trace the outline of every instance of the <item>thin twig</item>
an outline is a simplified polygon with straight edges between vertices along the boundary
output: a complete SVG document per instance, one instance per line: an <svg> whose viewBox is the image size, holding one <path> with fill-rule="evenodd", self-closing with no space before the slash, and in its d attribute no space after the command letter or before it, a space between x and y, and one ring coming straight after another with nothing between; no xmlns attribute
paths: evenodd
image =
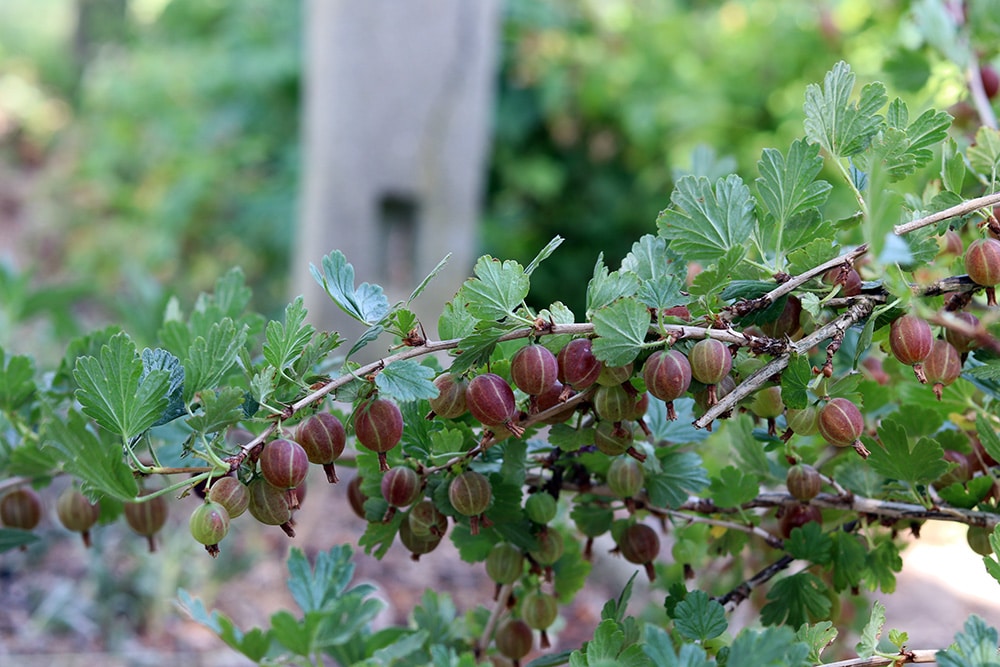
<svg viewBox="0 0 1000 667"><path fill-rule="evenodd" d="M923 227L955 217L965 215L979 209L1000 204L1000 192L998 192L969 200L944 210L907 223L894 226L894 234L903 235Z"/></svg>
<svg viewBox="0 0 1000 667"><path fill-rule="evenodd" d="M731 310L728 314L730 319L738 314L745 314L755 311L763 310L779 299L813 278L824 274L829 270L841 266L846 263L851 264L868 251L868 244L862 244L854 249L789 279L762 296L749 300L749 304L737 310Z"/></svg>
<svg viewBox="0 0 1000 667"><path fill-rule="evenodd" d="M904 649L899 656L889 657L875 656L867 658L854 658L831 663L822 663L815 667L879 667L921 663L935 663L940 649L922 649L912 650Z"/></svg>
<svg viewBox="0 0 1000 667"><path fill-rule="evenodd" d="M981 124L992 129L997 129L997 118L993 110L992 105L984 87L978 58L974 49L967 49L968 57L968 64L966 75L968 87Z"/></svg>
<svg viewBox="0 0 1000 667"><path fill-rule="evenodd" d="M759 587L787 568L796 560L788 554L761 570L755 575L727 593L715 599L729 612L734 611L738 605L749 597L753 590Z"/></svg>
<svg viewBox="0 0 1000 667"><path fill-rule="evenodd" d="M491 641L500 617L507 608L508 602L513 590L513 584L505 584L500 587L495 604L484 628L483 633L476 648L478 652L485 651Z"/></svg>
<svg viewBox="0 0 1000 667"><path fill-rule="evenodd" d="M681 511L668 509L664 510L647 506L648 511L655 516L665 515L680 519L689 523L699 523L716 526L747 533L761 538L770 546L777 549L783 549L783 540L775 535L753 524L744 524L723 520L689 514Z"/></svg>
<svg viewBox="0 0 1000 667"><path fill-rule="evenodd" d="M787 367L793 354L798 355L805 354L813 347L827 339L846 332L854 324L870 315L875 304L869 299L860 299L855 303L842 315L807 336L788 346L788 350L763 366L751 375L728 394L721 398L693 423L698 428L705 428L723 414L731 410L742 400L761 387L775 375Z"/></svg>

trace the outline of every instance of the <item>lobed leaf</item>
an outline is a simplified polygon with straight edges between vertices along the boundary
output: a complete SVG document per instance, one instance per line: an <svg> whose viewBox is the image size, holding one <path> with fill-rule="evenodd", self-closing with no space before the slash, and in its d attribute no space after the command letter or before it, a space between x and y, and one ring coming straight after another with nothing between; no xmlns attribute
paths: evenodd
<svg viewBox="0 0 1000 667"><path fill-rule="evenodd" d="M263 346L263 356L266 361L281 372L295 360L303 351L315 332L315 328L309 324L303 324L308 311L304 306L303 297L299 296L291 303L286 306L285 312L284 323L273 320L268 323L265 333L266 340Z"/></svg>
<svg viewBox="0 0 1000 667"><path fill-rule="evenodd" d="M370 326L380 322L389 312L390 306L381 286L363 283L355 289L355 270L341 251L336 250L322 259L322 274L314 265L310 264L310 271L314 278L324 289L337 306L354 319Z"/></svg>
<svg viewBox="0 0 1000 667"><path fill-rule="evenodd" d="M863 86L858 103L850 102L855 83L855 76L848 65L841 60L825 75L823 85L811 84L807 85L804 109L804 126L807 137L818 144L834 157L843 158L855 155L864 150L883 124L883 118L876 113L886 104L885 87L880 83L874 83Z"/></svg>
<svg viewBox="0 0 1000 667"><path fill-rule="evenodd" d="M34 379L34 363L28 356L16 355L6 359L4 348L0 347L0 411L11 413L17 410L32 398L36 390Z"/></svg>
<svg viewBox="0 0 1000 667"><path fill-rule="evenodd" d="M719 636L728 629L728 622L725 615L725 611L721 604L708 596L704 591L696 590L689 593L675 608L673 615L675 626L680 634L689 639L702 642Z"/></svg>
<svg viewBox="0 0 1000 667"><path fill-rule="evenodd" d="M133 500L139 491L132 469L124 462L120 443L114 443L102 440L88 429L87 422L83 415L74 410L70 410L64 422L51 412L47 416L47 436L43 442L43 451L51 450L57 453L64 470L84 481L84 490L95 491L124 502Z"/></svg>
<svg viewBox="0 0 1000 667"><path fill-rule="evenodd" d="M623 298L596 311L593 316L594 333L598 336L593 342L593 355L610 367L623 366L633 361L641 351L650 326L650 315L645 305L633 298Z"/></svg>
<svg viewBox="0 0 1000 667"><path fill-rule="evenodd" d="M523 267L513 260L500 261L489 256L482 256L477 262L474 268L475 278L471 278L465 282L461 289L466 299L466 307L470 314L478 320L499 321L511 316L528 294L530 283Z"/></svg>
<svg viewBox="0 0 1000 667"><path fill-rule="evenodd" d="M192 341L184 364L186 375L184 390L185 403L189 403L197 393L206 389L214 389L235 363L246 339L248 331L245 325L238 329L233 320L228 316L210 327L207 337L198 336Z"/></svg>
<svg viewBox="0 0 1000 667"><path fill-rule="evenodd" d="M677 182L671 197L673 207L661 212L657 220L659 235L670 241L670 247L688 260L709 263L716 261L734 247L743 247L754 228L754 203L748 188L739 176L732 175L717 181L714 191L709 180L703 177L684 177Z"/></svg>
<svg viewBox="0 0 1000 667"><path fill-rule="evenodd" d="M823 166L823 160L819 155L819 146L800 139L790 145L787 160L778 149L765 148L757 167L761 175L756 181L757 190L769 214L782 225L797 215L811 208L822 206L828 198L832 186L824 180L816 180Z"/></svg>
<svg viewBox="0 0 1000 667"><path fill-rule="evenodd" d="M101 349L100 359L90 356L78 358L73 375L79 386L75 394L84 412L104 428L129 440L151 427L163 414L168 405L167 390L170 383L170 374L163 370L146 371L131 339L124 332L114 335Z"/></svg>
<svg viewBox="0 0 1000 667"><path fill-rule="evenodd" d="M402 360L387 366L375 376L375 383L380 393L393 398L398 402L404 402L438 397L439 391L433 383L435 374L434 370L413 360Z"/></svg>

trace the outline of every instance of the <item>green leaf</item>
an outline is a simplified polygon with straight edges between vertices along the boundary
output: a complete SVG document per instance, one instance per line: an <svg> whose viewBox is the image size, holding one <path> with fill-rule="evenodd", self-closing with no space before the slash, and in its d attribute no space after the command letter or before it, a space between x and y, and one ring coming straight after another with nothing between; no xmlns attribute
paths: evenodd
<svg viewBox="0 0 1000 667"><path fill-rule="evenodd" d="M412 291L406 301L407 304L412 303L424 290L427 286L444 268L452 255L449 251L418 285Z"/></svg>
<svg viewBox="0 0 1000 667"><path fill-rule="evenodd" d="M767 594L767 602L761 611L761 622L765 625L785 625L797 627L813 618L826 618L831 608L831 600L825 595L826 588L821 580L809 572L800 572L778 581Z"/></svg>
<svg viewBox="0 0 1000 667"><path fill-rule="evenodd" d="M75 394L84 412L106 429L128 440L148 429L163 413L168 404L167 393L170 377L166 371L151 371L144 376L144 366L130 338L123 332L112 337L108 343L101 348L100 359L91 356L78 358L73 375L80 387Z"/></svg>
<svg viewBox="0 0 1000 667"><path fill-rule="evenodd" d="M831 534L830 561L833 577L833 585L836 591L842 591L854 588L860 583L865 572L866 555L864 546L856 535L842 531L838 531Z"/></svg>
<svg viewBox="0 0 1000 667"><path fill-rule="evenodd" d="M946 650L938 652L935 657L939 667L997 667L1000 663L997 657L998 634L996 629L988 626L981 618L975 615L971 615L964 624L962 631L956 635L954 644Z"/></svg>
<svg viewBox="0 0 1000 667"><path fill-rule="evenodd" d="M272 632L265 633L261 630L256 628L244 634L235 625L230 618L218 611L212 611L210 615L201 600L193 597L184 589L178 589L178 605L195 621L215 633L226 645L240 652L254 662L260 662L270 650L272 645Z"/></svg>
<svg viewBox="0 0 1000 667"><path fill-rule="evenodd" d="M713 667L716 663L707 657L703 648L693 643L686 643L681 646L679 657L674 649L668 633L662 628L652 623L646 623L644 629L644 639L642 646L644 651L657 667Z"/></svg>
<svg viewBox="0 0 1000 667"><path fill-rule="evenodd" d="M269 364L282 372L301 354L307 344L311 339L315 331L314 326L303 323L307 314L303 299L300 295L291 303L286 306L284 324L274 320L268 323L265 334L266 341L263 346L263 356Z"/></svg>
<svg viewBox="0 0 1000 667"><path fill-rule="evenodd" d="M321 610L343 590L353 574L353 566L350 562L350 548L344 545L327 552L321 552L317 558L315 572L301 549L293 546L286 563L289 571L288 588L299 607L304 612Z"/></svg>
<svg viewBox="0 0 1000 667"><path fill-rule="evenodd" d="M121 444L101 440L88 429L86 419L78 411L70 410L64 422L52 413L47 415L48 430L42 449L56 451L64 470L84 481L84 491L94 490L123 502L134 500L139 490L131 469L123 461Z"/></svg>
<svg viewBox="0 0 1000 667"><path fill-rule="evenodd" d="M902 650L909 640L909 636L907 632L903 632L896 629L890 629L888 636L889 641L898 649Z"/></svg>
<svg viewBox="0 0 1000 667"><path fill-rule="evenodd" d="M945 140L952 121L951 115L946 112L933 109L928 109L906 128L906 132L909 145L908 152L914 157L916 168L923 168L933 159L934 153L931 149Z"/></svg>
<svg viewBox="0 0 1000 667"><path fill-rule="evenodd" d="M871 452L868 462L872 470L888 478L913 484L927 483L936 479L946 472L949 466L943 459L943 451L938 443L931 439L923 437L911 444L911 439L907 437L904 426L894 417L886 417L878 427L879 443L865 437L865 442Z"/></svg>
<svg viewBox="0 0 1000 667"><path fill-rule="evenodd" d="M201 411L187 420L187 425L193 430L203 433L214 433L225 429L241 420L244 416L243 407L245 400L245 394L243 390L237 387L224 387L216 392L209 391L201 393Z"/></svg>
<svg viewBox="0 0 1000 667"><path fill-rule="evenodd" d="M310 271L314 278L324 289L331 298L343 311L356 320L370 326L380 322L389 312L390 306L381 286L363 283L355 289L354 285L355 277L354 269L340 250L336 250L323 258L322 262L323 272L321 273L314 265L310 264Z"/></svg>
<svg viewBox="0 0 1000 667"><path fill-rule="evenodd" d="M757 190L766 209L778 224L783 225L795 216L811 208L822 206L828 198L832 186L827 182L816 179L823 166L823 159L819 155L819 146L799 139L790 144L787 160L778 149L765 148L757 165L761 175L756 181Z"/></svg>
<svg viewBox="0 0 1000 667"><path fill-rule="evenodd" d="M578 451L581 447L594 444L594 430L589 428L585 429L572 427L567 423L553 425L549 430L548 443L566 452Z"/></svg>
<svg viewBox="0 0 1000 667"><path fill-rule="evenodd" d="M689 593L676 607L673 615L676 628L681 635L691 640L704 641L718 636L725 632L728 625L722 605L708 596L705 592L697 590Z"/></svg>
<svg viewBox="0 0 1000 667"><path fill-rule="evenodd" d="M890 539L886 539L868 551L865 566L864 577L870 590L880 589L883 593L890 594L895 591L896 581L895 574L902 570L903 564L898 548Z"/></svg>
<svg viewBox="0 0 1000 667"><path fill-rule="evenodd" d="M958 195L962 192L963 185L965 180L966 170L965 160L954 139L950 138L944 143L942 157L941 179L944 186L948 192Z"/></svg>
<svg viewBox="0 0 1000 667"><path fill-rule="evenodd" d="M883 604L876 599L873 604L871 613L869 619L861 633L861 637L856 646L856 650L859 658L869 658L875 655L879 641L886 619L886 610Z"/></svg>
<svg viewBox="0 0 1000 667"><path fill-rule="evenodd" d="M169 373L169 380L166 392L167 396L167 405L162 413L152 426L162 425L187 414L183 399L183 388L185 377L184 369L177 357L166 350L161 348L153 349L145 348L141 354L143 366L143 372L139 379L142 384L149 372L156 371L163 371Z"/></svg>
<svg viewBox="0 0 1000 667"><path fill-rule="evenodd" d="M634 298L623 298L596 311L593 315L594 332L598 336L593 343L593 355L610 367L623 366L633 361L641 350L650 326L650 315L645 305Z"/></svg>
<svg viewBox="0 0 1000 667"><path fill-rule="evenodd" d="M27 546L36 542L40 541L40 537L29 530L10 528L0 528L0 554L16 548Z"/></svg>
<svg viewBox="0 0 1000 667"><path fill-rule="evenodd" d="M711 297L717 299L717 294L733 280L733 275L744 259L746 252L746 248L742 246L733 246L726 254L721 257L715 265L704 270L696 276L688 291L692 296Z"/></svg>
<svg viewBox="0 0 1000 667"><path fill-rule="evenodd" d="M833 540L823 532L821 524L814 522L809 522L802 526L794 528L785 542L784 547L786 551L797 559L804 560L820 565L826 565L830 563Z"/></svg>
<svg viewBox="0 0 1000 667"><path fill-rule="evenodd" d="M467 309L477 320L500 321L512 315L527 295L531 284L523 267L512 259L502 262L489 256L483 256L477 262L474 268L475 278L468 279L461 289L467 301Z"/></svg>
<svg viewBox="0 0 1000 667"><path fill-rule="evenodd" d="M539 252L532 260L524 270L525 275L529 277L542 262L552 255L555 250L559 247L565 239L557 235L544 247Z"/></svg>
<svg viewBox="0 0 1000 667"><path fill-rule="evenodd" d="M743 471L732 466L727 466L719 472L718 477L712 477L708 492L710 496L718 507L726 508L737 507L755 498L759 491L759 480L755 475Z"/></svg>
<svg viewBox="0 0 1000 667"><path fill-rule="evenodd" d="M637 276L629 272L609 272L603 261L603 253L600 253L595 266L593 276L588 284L586 296L586 312L588 318L592 317L593 313L619 299L634 295L638 288L639 282Z"/></svg>
<svg viewBox="0 0 1000 667"><path fill-rule="evenodd" d="M587 537L596 537L605 533L610 530L614 518L614 514L610 507L589 503L575 502L569 516L579 531Z"/></svg>
<svg viewBox="0 0 1000 667"><path fill-rule="evenodd" d="M811 84L807 86L804 108L805 118L804 124L807 137L818 144L834 157L839 158L849 157L863 151L882 125L883 120L877 113L886 103L885 87L880 83L867 84L862 90L857 104L850 102L856 79L849 65L841 60L825 75L823 85Z"/></svg>
<svg viewBox="0 0 1000 667"><path fill-rule="evenodd" d="M624 640L624 635L617 622L609 619L601 621L595 630L593 639L585 644L584 650L576 652L587 657L582 661L575 664L588 665L595 665L604 660L616 660L623 648Z"/></svg>
<svg viewBox="0 0 1000 667"><path fill-rule="evenodd" d="M744 246L754 228L754 204L749 189L736 174L717 181L714 192L709 179L702 177L685 176L676 182L671 198L673 207L661 212L657 220L659 235L670 241L670 247L690 261L714 262L732 248Z"/></svg>
<svg viewBox="0 0 1000 667"><path fill-rule="evenodd" d="M807 386L812 381L813 377L810 363L806 355L791 355L787 368L781 373L781 398L786 407L790 409L803 409L809 406Z"/></svg>
<svg viewBox="0 0 1000 667"><path fill-rule="evenodd" d="M485 323L477 331L461 339L456 351L460 353L455 357L449 370L453 373L461 373L486 363L490 358L501 336L513 330L511 326L506 327Z"/></svg>
<svg viewBox="0 0 1000 667"><path fill-rule="evenodd" d="M986 498L993 487L993 479L987 475L975 477L964 484L958 482L938 490L938 494L948 505L964 509L972 509Z"/></svg>
<svg viewBox="0 0 1000 667"><path fill-rule="evenodd" d="M680 452L661 449L656 452L663 471L656 474L646 476L646 489L652 506L676 508L686 502L689 495L698 495L709 483L707 473L702 466L700 457L693 452Z"/></svg>
<svg viewBox="0 0 1000 667"><path fill-rule="evenodd" d="M982 413L976 413L976 429L981 443L987 454L995 460L1000 461L1000 445L1000 438L994 429L991 423L986 419Z"/></svg>
<svg viewBox="0 0 1000 667"><path fill-rule="evenodd" d="M0 346L0 410L11 414L26 403L34 394L36 387L34 381L34 366L31 358L24 356L13 356L7 361L4 349Z"/></svg>
<svg viewBox="0 0 1000 667"><path fill-rule="evenodd" d="M434 370L413 360L402 360L387 366L375 376L375 383L381 394L392 397L398 402L404 402L438 397L439 391L433 383L435 374Z"/></svg>
<svg viewBox="0 0 1000 667"><path fill-rule="evenodd" d="M974 143L967 151L969 162L973 169L993 180L1000 166L1000 131L982 125L977 131Z"/></svg>
<svg viewBox="0 0 1000 667"><path fill-rule="evenodd" d="M810 650L807 660L810 663L821 663L821 653L837 638L838 631L830 621L823 621L814 625L805 625L801 626L796 633L797 640L810 646Z"/></svg>
<svg viewBox="0 0 1000 667"><path fill-rule="evenodd" d="M245 326L238 330L233 320L227 317L219 322L213 323L209 330L207 338L198 335L192 342L184 365L186 374L184 390L184 399L188 404L197 393L206 389L214 389L237 360L240 350L243 346L247 335L247 330Z"/></svg>
<svg viewBox="0 0 1000 667"><path fill-rule="evenodd" d="M446 303L438 320L438 327L439 335L444 339L450 339L463 338L471 334L476 328L477 320L465 307L464 295L460 291L453 301Z"/></svg>
<svg viewBox="0 0 1000 667"><path fill-rule="evenodd" d="M582 590L592 569L592 563L583 558L581 544L577 539L564 539L564 554L553 566L554 576L554 592L561 604L567 604L572 601L577 593Z"/></svg>
<svg viewBox="0 0 1000 667"><path fill-rule="evenodd" d="M770 627L760 631L747 629L739 633L731 646L726 667L811 667L812 663L808 662L809 646L796 640L796 636L790 627Z"/></svg>

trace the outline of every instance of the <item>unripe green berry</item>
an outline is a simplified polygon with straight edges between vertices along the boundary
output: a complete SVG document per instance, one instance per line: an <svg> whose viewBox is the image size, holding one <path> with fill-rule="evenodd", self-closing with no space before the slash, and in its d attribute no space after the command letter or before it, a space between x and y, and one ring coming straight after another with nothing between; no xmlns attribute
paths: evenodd
<svg viewBox="0 0 1000 667"><path fill-rule="evenodd" d="M213 557L217 557L219 552L218 544L228 533L230 517L226 509L220 503L208 502L198 506L191 515L189 522L189 530L194 539L205 546L209 554Z"/></svg>
<svg viewBox="0 0 1000 667"><path fill-rule="evenodd" d="M63 526L72 531L81 533L85 547L90 547L89 530L98 521L100 514L100 506L96 503L92 503L79 491L70 485L59 496L56 507L57 515Z"/></svg>
<svg viewBox="0 0 1000 667"><path fill-rule="evenodd" d="M524 556L520 549L510 543L505 542L495 545L487 557L485 563L486 571L491 580L499 584L512 584L522 576L524 565Z"/></svg>
<svg viewBox="0 0 1000 667"><path fill-rule="evenodd" d="M550 494L544 491L540 491L529 496L525 503L525 512L529 519L535 523L545 525L552 521L555 517L558 509L556 499Z"/></svg>

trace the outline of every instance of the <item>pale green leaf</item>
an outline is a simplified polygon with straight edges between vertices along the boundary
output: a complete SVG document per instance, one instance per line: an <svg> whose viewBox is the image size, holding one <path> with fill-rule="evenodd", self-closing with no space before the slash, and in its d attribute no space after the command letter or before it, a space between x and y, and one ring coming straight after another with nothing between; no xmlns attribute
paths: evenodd
<svg viewBox="0 0 1000 667"><path fill-rule="evenodd" d="M633 298L623 298L593 313L594 332L598 336L593 343L593 354L608 366L622 366L634 360L641 350L650 326L650 315L645 305Z"/></svg>
<svg viewBox="0 0 1000 667"><path fill-rule="evenodd" d="M85 491L95 491L123 502L133 500L139 491L131 468L124 462L121 444L101 439L88 428L85 418L77 411L71 410L64 420L53 414L47 415L47 436L43 441L43 450L54 452L62 464L63 469L83 481Z"/></svg>
<svg viewBox="0 0 1000 667"><path fill-rule="evenodd" d="M101 348L100 359L89 356L77 359L74 376L80 388L75 392L84 412L104 428L128 440L148 429L160 418L168 404L167 392L170 381L170 373L162 370L154 370L147 373L131 339L122 332L112 337L108 343Z"/></svg>
<svg viewBox="0 0 1000 667"><path fill-rule="evenodd" d="M186 374L184 393L185 402L190 402L197 392L207 389L214 389L236 361L248 333L245 325L238 330L233 320L228 317L213 324L209 330L207 337L198 336L192 342L184 365Z"/></svg>
<svg viewBox="0 0 1000 667"><path fill-rule="evenodd" d="M692 640L703 641L714 638L722 634L728 627L724 609L720 603L712 599L703 591L697 590L689 593L675 608L673 615L675 626L681 635Z"/></svg>
<svg viewBox="0 0 1000 667"><path fill-rule="evenodd" d="M731 175L717 182L714 191L708 178L685 177L678 181L671 196L672 207L662 212L657 220L659 235L670 241L670 247L689 260L708 263L716 261L732 248L741 247L746 243L755 226L754 205L749 189L737 175Z"/></svg>
<svg viewBox="0 0 1000 667"><path fill-rule="evenodd" d="M855 647L859 658L867 658L871 657L875 654L886 619L886 610L883 604L876 599L873 604L871 613L869 619L861 633L861 638Z"/></svg>
<svg viewBox="0 0 1000 667"><path fill-rule="evenodd" d="M767 210L781 225L810 208L822 206L828 197L832 187L829 183L816 179L823 166L823 161L819 154L819 145L812 144L800 139L792 143L789 149L787 160L777 149L765 148L757 167L761 175L756 181L757 190Z"/></svg>
<svg viewBox="0 0 1000 667"><path fill-rule="evenodd" d="M295 360L302 352L316 330L312 325L303 323L308 312L304 306L303 297L299 296L291 303L286 306L284 323L273 320L268 323L265 334L266 341L263 346L263 355L266 361L281 372Z"/></svg>
<svg viewBox="0 0 1000 667"><path fill-rule="evenodd" d="M991 179L995 178L997 172L1000 168L1000 130L983 126L977 131L974 145L968 149L967 156L970 164L973 169Z"/></svg>
<svg viewBox="0 0 1000 667"><path fill-rule="evenodd" d="M324 289L330 297L343 311L356 320L370 326L379 322L389 313L390 306L381 286L363 283L355 289L354 285L355 277L354 269L341 251L336 250L323 258L322 262L323 272L321 273L314 265L310 265L310 271L314 278Z"/></svg>
<svg viewBox="0 0 1000 667"><path fill-rule="evenodd" d="M434 370L412 360L402 360L387 366L375 376L375 382L381 394L393 398L398 402L435 398L439 392L433 382L435 374Z"/></svg>
<svg viewBox="0 0 1000 667"><path fill-rule="evenodd" d="M501 261L488 256L484 256L479 258L474 268L475 278L469 278L461 288L467 302L467 309L478 320L498 321L510 316L517 308L528 294L530 283L522 265L512 260Z"/></svg>
<svg viewBox="0 0 1000 667"><path fill-rule="evenodd" d="M867 84L862 90L859 101L855 103L850 102L855 83L855 76L848 65L841 60L825 75L823 85L811 84L807 87L804 107L805 119L804 124L807 137L817 143L833 156L839 158L849 157L863 151L882 125L883 119L877 113L886 103L885 87L880 83Z"/></svg>

